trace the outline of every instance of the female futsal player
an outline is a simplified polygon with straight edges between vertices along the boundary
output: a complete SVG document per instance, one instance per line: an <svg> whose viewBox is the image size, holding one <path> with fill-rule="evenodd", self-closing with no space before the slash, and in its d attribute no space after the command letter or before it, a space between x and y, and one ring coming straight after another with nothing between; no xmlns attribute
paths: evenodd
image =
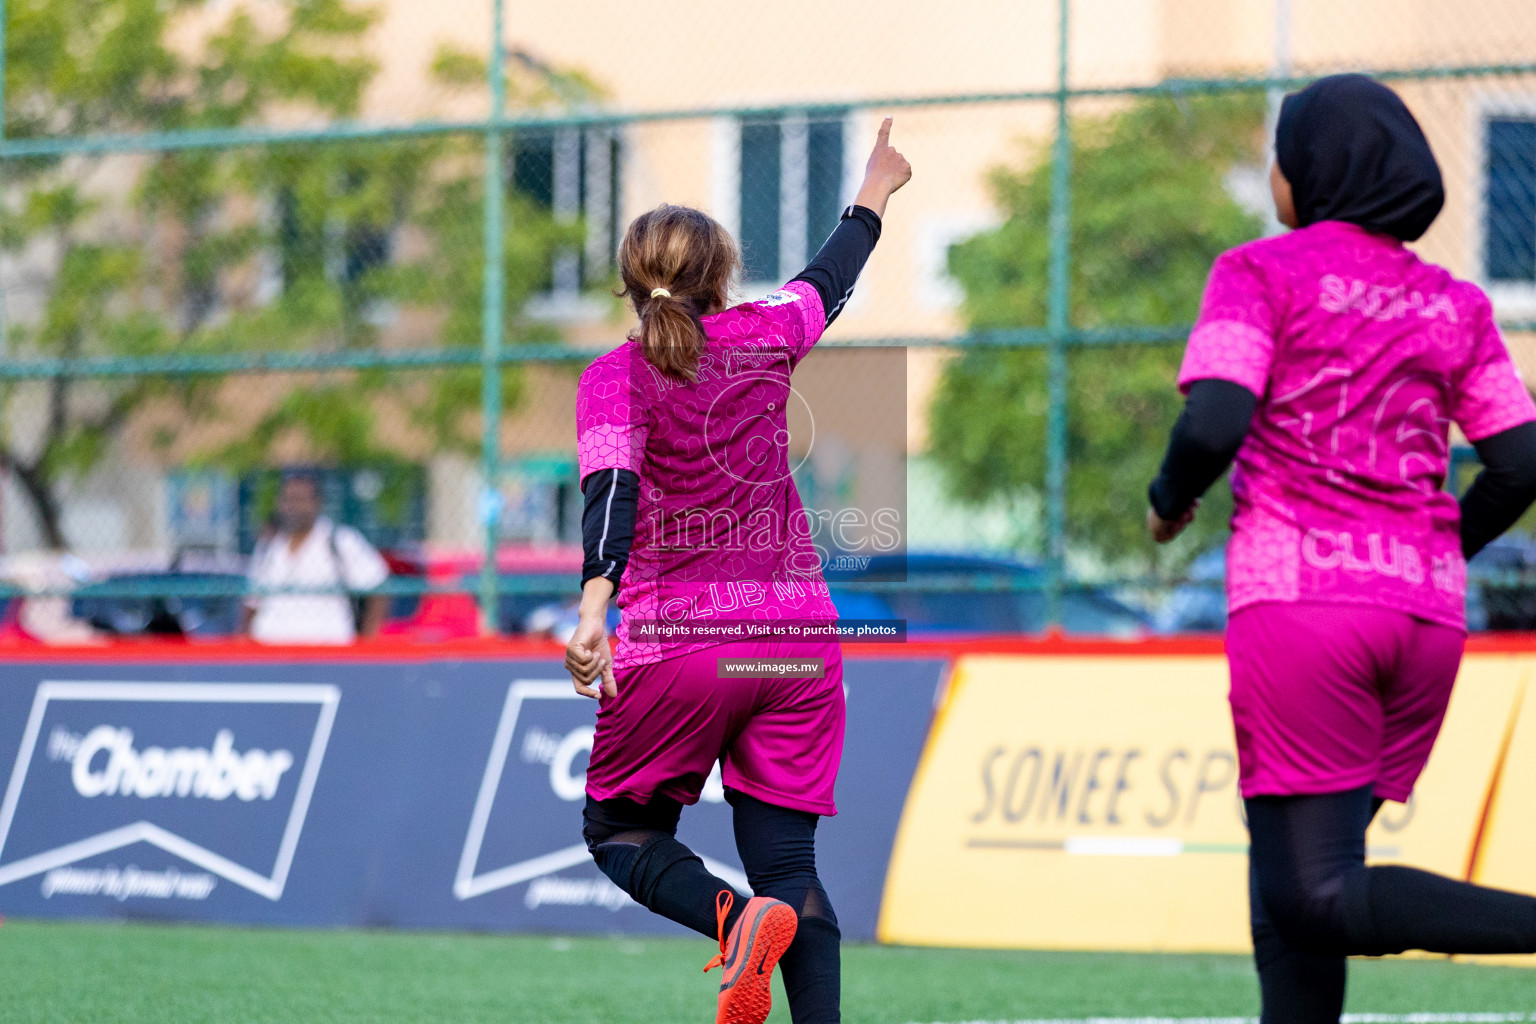
<svg viewBox="0 0 1536 1024"><path fill-rule="evenodd" d="M585 555L580 623L565 656L578 693L601 699L588 773L584 836L599 868L642 906L720 941L720 953L706 968L724 966L716 1016L720 1024L761 1024L769 1012L771 970L780 964L794 1024L839 1021L840 935L835 914L815 871L814 834L819 816L835 814L833 792L845 730L841 654L836 639L787 642L785 627L832 623L836 618L788 462L786 406L791 372L842 308L878 238L888 197L910 179L910 165L889 143L890 119L882 124L857 198L805 272L763 300L727 309L727 294L740 263L735 243L718 223L697 210L664 205L634 220L619 250L620 275L641 324L626 344L593 363L580 379L577 409ZM755 896L744 900L674 837L683 805L695 803L717 760L721 763L738 849ZM623 617L612 656L604 629L606 605L616 586ZM756 664L742 675L730 675L718 664L727 657Z"/></svg>
<svg viewBox="0 0 1536 1024"><path fill-rule="evenodd" d="M1381 955L1415 949L1444 953L1536 953L1536 898L1478 887L1404 867L1365 867L1365 830L1382 801L1408 799L1441 726L1464 646L1465 561L1514 522L1536 496L1536 410L1501 341L1485 294L1404 248L1428 229L1444 201L1439 167L1415 119L1394 92L1363 76L1323 78L1283 101L1271 182L1278 216L1293 232L1240 246L1216 260L1178 379L1188 399L1151 492L1151 534L1166 543L1191 521L1197 499L1235 458L1233 534L1228 549L1230 694L1251 843L1251 919L1266 1024L1337 1024L1344 1001L1346 955ZM1471 440L1485 467L1459 503L1443 491L1451 421Z"/></svg>

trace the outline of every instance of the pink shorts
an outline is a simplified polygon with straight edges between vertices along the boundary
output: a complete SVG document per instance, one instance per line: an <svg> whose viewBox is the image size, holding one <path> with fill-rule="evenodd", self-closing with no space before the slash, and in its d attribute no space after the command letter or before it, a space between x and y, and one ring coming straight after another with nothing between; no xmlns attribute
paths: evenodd
<svg viewBox="0 0 1536 1024"><path fill-rule="evenodd" d="M1464 631L1375 606L1312 602L1267 602L1246 607L1231 615L1225 639L1231 674L1230 696L1239 755L1242 796L1321 794L1348 791L1371 783L1378 798L1405 802L1425 765L1443 721L1463 651Z"/></svg>
<svg viewBox="0 0 1536 1024"><path fill-rule="evenodd" d="M774 640L742 640L615 672L618 695L601 703L587 776L587 794L596 799L627 798L644 804L657 794L694 804L716 762L721 760L725 785L774 805L824 815L835 815L834 786L844 743L845 708L840 644L786 643ZM723 658L823 658L824 678L718 678L717 660Z"/></svg>

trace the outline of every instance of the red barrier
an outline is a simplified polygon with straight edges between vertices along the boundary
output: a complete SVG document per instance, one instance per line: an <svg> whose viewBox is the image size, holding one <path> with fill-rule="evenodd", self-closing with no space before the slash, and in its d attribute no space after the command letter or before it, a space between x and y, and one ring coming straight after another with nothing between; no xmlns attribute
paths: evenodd
<svg viewBox="0 0 1536 1024"><path fill-rule="evenodd" d="M428 644L383 638L337 647L264 645L248 640L195 641L115 640L83 645L51 645L33 642L0 643L0 662L97 661L165 661L186 662L229 661L274 662L300 660L342 662L472 660L563 656L564 646L551 640L520 638L477 638ZM954 657L967 654L1129 656L1133 657L1209 655L1224 652L1223 638L1212 635L1177 636L1127 640L1050 635L1031 637L986 635L891 643L844 643L845 655L864 659ZM1467 641L1467 653L1536 653L1536 632L1472 634Z"/></svg>

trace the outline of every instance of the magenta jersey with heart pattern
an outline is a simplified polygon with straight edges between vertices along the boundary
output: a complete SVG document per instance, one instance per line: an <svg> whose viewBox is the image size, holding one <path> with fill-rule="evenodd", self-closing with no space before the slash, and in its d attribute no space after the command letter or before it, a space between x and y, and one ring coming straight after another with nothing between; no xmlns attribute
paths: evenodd
<svg viewBox="0 0 1536 1024"><path fill-rule="evenodd" d="M826 322L821 300L813 285L794 281L765 298L703 318L706 340L694 382L669 377L647 363L633 339L593 362L582 375L577 398L578 459L581 478L601 469L631 469L640 479L633 543L616 598L622 614L614 663L619 667L653 663L735 638L650 641L634 636L636 623L742 623L766 633L775 621L831 622L837 618L792 472L788 417L791 372L821 336Z"/></svg>
<svg viewBox="0 0 1536 1024"><path fill-rule="evenodd" d="M1479 288L1422 259L1395 239L1340 222L1325 222L1229 250L1215 262L1178 378L1181 389L1200 379L1223 379L1242 385L1260 398L1251 427L1231 470L1235 508L1227 554L1227 585L1230 611L1263 601L1320 601L1376 605L1464 629L1466 572L1460 549L1458 501L1443 486L1449 463L1452 422L1473 442L1536 419L1536 409L1498 333L1489 301Z"/></svg>

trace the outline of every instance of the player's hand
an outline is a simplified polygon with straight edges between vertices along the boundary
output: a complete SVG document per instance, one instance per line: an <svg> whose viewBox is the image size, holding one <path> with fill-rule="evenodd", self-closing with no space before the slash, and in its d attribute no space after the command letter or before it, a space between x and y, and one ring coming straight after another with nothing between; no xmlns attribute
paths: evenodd
<svg viewBox="0 0 1536 1024"><path fill-rule="evenodd" d="M1176 520L1163 520L1154 509L1149 509L1147 521L1152 538L1157 544L1166 544L1180 535L1192 522L1199 504L1198 500Z"/></svg>
<svg viewBox="0 0 1536 1024"><path fill-rule="evenodd" d="M893 193L910 181L912 174L911 165L901 153L890 145L890 136L893 120L890 116L883 120L878 132L876 141L866 166L866 180L877 182L884 186L888 193Z"/></svg>
<svg viewBox="0 0 1536 1024"><path fill-rule="evenodd" d="M912 175L911 165L903 155L890 145L890 134L893 121L889 116L881 124L874 147L867 162L864 181L854 203L870 209L883 218L887 199L909 181Z"/></svg>
<svg viewBox="0 0 1536 1024"><path fill-rule="evenodd" d="M580 695L596 699L602 696L613 697L617 694L612 662L612 653L608 643L604 616L582 616L567 646L564 664L567 671L571 674L575 691Z"/></svg>

